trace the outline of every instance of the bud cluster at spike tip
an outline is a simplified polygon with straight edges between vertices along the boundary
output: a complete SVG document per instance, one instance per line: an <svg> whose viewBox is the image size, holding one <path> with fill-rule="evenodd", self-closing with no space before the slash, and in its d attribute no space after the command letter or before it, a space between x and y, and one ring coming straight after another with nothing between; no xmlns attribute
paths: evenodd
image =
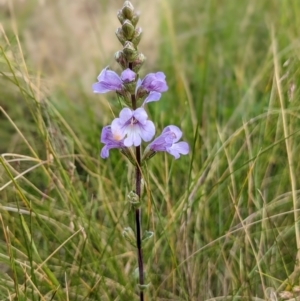
<svg viewBox="0 0 300 301"><path fill-rule="evenodd" d="M121 25L116 31L116 35L123 47L122 50L116 52L115 59L122 69L121 76L107 67L102 70L97 78L97 82L93 84L92 88L94 93L99 93L116 92L118 95L128 107L122 108L118 117L113 120L111 124L103 128L100 141L105 145L101 151L101 157L106 159L109 155L109 150L117 148L135 165L135 158L132 157L133 152L129 150L132 146L137 147L141 145L142 141L147 142L152 140L156 131L154 123L148 119L148 115L145 109L146 104L160 100L162 93L168 90L165 74L162 72L150 73L142 79L139 78L139 71L146 59L144 55L138 51L137 47L142 37L142 29L136 26L139 19L139 14L134 11L134 8L130 1L125 1L122 9L118 11L117 16ZM189 145L185 142L179 141L183 135L181 131L176 125L168 125L160 135L156 138L146 147L142 157L142 163L150 159L158 152L167 152L177 159L182 155L186 155L189 151Z"/></svg>

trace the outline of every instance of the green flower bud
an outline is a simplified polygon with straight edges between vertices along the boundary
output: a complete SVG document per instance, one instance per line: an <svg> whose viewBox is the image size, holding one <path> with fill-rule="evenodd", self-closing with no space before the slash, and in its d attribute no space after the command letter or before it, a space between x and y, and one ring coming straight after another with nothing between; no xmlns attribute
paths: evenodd
<svg viewBox="0 0 300 301"><path fill-rule="evenodd" d="M146 59L146 57L142 54L144 53L139 53L137 57L132 63L132 70L137 73L138 73L138 72L142 66Z"/></svg>
<svg viewBox="0 0 300 301"><path fill-rule="evenodd" d="M116 33L116 35L121 44L124 46L124 45L127 40L122 29L123 28L118 28L115 33Z"/></svg>
<svg viewBox="0 0 300 301"><path fill-rule="evenodd" d="M122 9L122 13L125 18L131 20L132 16L133 18L134 12L134 8L130 1L125 1Z"/></svg>
<svg viewBox="0 0 300 301"><path fill-rule="evenodd" d="M131 40L133 36L134 32L135 34L135 29L131 22L129 20L125 20L122 25L122 27L123 33L127 40Z"/></svg>
<svg viewBox="0 0 300 301"><path fill-rule="evenodd" d="M132 191L127 195L127 199L128 198L130 203L134 205L138 205L140 204L140 200L138 195L133 191Z"/></svg>
<svg viewBox="0 0 300 301"><path fill-rule="evenodd" d="M138 52L132 42L127 41L124 46L123 51L123 52L125 56L127 61L129 62L133 62L138 56Z"/></svg>
<svg viewBox="0 0 300 301"><path fill-rule="evenodd" d="M128 227L124 228L124 229L122 233L123 237L133 246L136 247L136 239L135 234L131 227Z"/></svg>
<svg viewBox="0 0 300 301"><path fill-rule="evenodd" d="M140 14L138 13L134 13L133 18L132 16L131 21L134 27L136 26L139 20L139 18Z"/></svg>
<svg viewBox="0 0 300 301"><path fill-rule="evenodd" d="M136 28L132 39L131 41L137 48L137 46L139 43L141 39L142 35L142 28L140 27L138 28Z"/></svg>
<svg viewBox="0 0 300 301"><path fill-rule="evenodd" d="M128 69L128 64L125 56L123 52L121 51L119 51L115 53L115 59L119 64L122 68L124 71L127 67Z"/></svg>
<svg viewBox="0 0 300 301"><path fill-rule="evenodd" d="M119 10L117 14L117 18L118 18L121 24L123 24L123 23L125 19L121 10Z"/></svg>

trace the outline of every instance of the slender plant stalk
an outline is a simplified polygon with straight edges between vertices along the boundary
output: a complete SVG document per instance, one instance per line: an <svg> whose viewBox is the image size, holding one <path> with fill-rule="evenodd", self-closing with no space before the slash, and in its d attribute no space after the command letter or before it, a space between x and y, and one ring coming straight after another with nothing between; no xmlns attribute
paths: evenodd
<svg viewBox="0 0 300 301"><path fill-rule="evenodd" d="M141 209L140 207L135 209L136 236L137 254L138 260L139 280L139 284L142 285L144 284L144 270L143 265L142 248L141 217ZM136 150L136 169L135 173L136 189L136 193L140 201L141 193L141 147L137 146L135 150ZM131 94L132 108L136 110L136 99L135 94ZM144 301L144 295L142 290L140 290L140 301ZM133 64L129 63L129 69L133 70L132 69L132 65Z"/></svg>
<svg viewBox="0 0 300 301"><path fill-rule="evenodd" d="M139 279L139 284L142 285L144 284L144 275L143 264L142 251L141 230L141 209L140 207L135 209L136 234L137 252L138 259ZM140 199L141 191L141 180L140 159L140 146L139 146L137 147L136 148L136 157L137 161L136 172L136 193ZM144 299L143 292L144 291L140 290L140 300L143 301Z"/></svg>

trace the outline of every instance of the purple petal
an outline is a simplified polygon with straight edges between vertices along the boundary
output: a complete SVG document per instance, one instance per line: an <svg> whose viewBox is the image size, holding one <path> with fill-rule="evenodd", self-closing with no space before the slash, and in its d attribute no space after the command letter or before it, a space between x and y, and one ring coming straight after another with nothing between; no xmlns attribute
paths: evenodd
<svg viewBox="0 0 300 301"><path fill-rule="evenodd" d="M162 72L157 72L155 75L157 79L161 80L161 81L165 80L166 77L164 73Z"/></svg>
<svg viewBox="0 0 300 301"><path fill-rule="evenodd" d="M155 127L153 123L153 122L148 120L144 126L143 127L140 134L143 140L147 142L151 140L155 134Z"/></svg>
<svg viewBox="0 0 300 301"><path fill-rule="evenodd" d="M104 160L106 158L109 157L109 150L107 146L105 145L102 149L100 155Z"/></svg>
<svg viewBox="0 0 300 301"><path fill-rule="evenodd" d="M98 83L94 83L92 86L92 89L94 93L102 93L100 94L106 93L112 91L111 89L107 89L105 85L104 87L103 84L99 82L96 82Z"/></svg>
<svg viewBox="0 0 300 301"><path fill-rule="evenodd" d="M109 85L117 86L121 86L122 84L122 82L118 74L115 72L111 70L105 69L104 73L103 74L103 70L99 76L98 80L100 82L105 82ZM99 80L100 77L101 80Z"/></svg>
<svg viewBox="0 0 300 301"><path fill-rule="evenodd" d="M104 80L106 72L107 72L108 68L109 67L107 67L103 69L97 78L97 79L99 82Z"/></svg>
<svg viewBox="0 0 300 301"><path fill-rule="evenodd" d="M131 131L130 134L128 134L126 139L124 141L125 146L129 147L133 145L135 146L135 147L140 145L141 143L141 137L139 131Z"/></svg>
<svg viewBox="0 0 300 301"><path fill-rule="evenodd" d="M148 147L149 148L154 151L167 151L173 144L174 138L175 136L173 132L172 133L172 129L180 131L178 127L170 125L171 126L168 126L163 130L161 135L157 137L154 141L149 144Z"/></svg>
<svg viewBox="0 0 300 301"><path fill-rule="evenodd" d="M133 144L132 136L127 136L124 140L124 145L127 147L131 147Z"/></svg>
<svg viewBox="0 0 300 301"><path fill-rule="evenodd" d="M168 90L168 87L165 81L155 80L151 83L150 87L152 91L164 92Z"/></svg>
<svg viewBox="0 0 300 301"><path fill-rule="evenodd" d="M173 143L177 142L178 141L179 141L182 136L182 132L177 126L173 125L169 125L169 126L165 128L163 132L166 130L167 131L171 131L173 136Z"/></svg>
<svg viewBox="0 0 300 301"><path fill-rule="evenodd" d="M155 80L155 74L153 73L148 73L150 74L146 75L144 79L142 80L141 84L144 88L148 89L146 88L150 86L152 81Z"/></svg>
<svg viewBox="0 0 300 301"><path fill-rule="evenodd" d="M172 146L173 142L172 132L167 132L165 133L163 133L159 136L152 142L148 145L148 148L154 151L165 151Z"/></svg>
<svg viewBox="0 0 300 301"><path fill-rule="evenodd" d="M143 108L139 108L135 110L133 114L134 117L139 123L144 124L145 124L148 117L147 113L146 112Z"/></svg>
<svg viewBox="0 0 300 301"><path fill-rule="evenodd" d="M92 88L94 93L105 93L111 91L118 91L122 89L122 81L116 72L109 70L106 68L101 71L101 72L98 77L97 76L98 82L94 84L93 84Z"/></svg>
<svg viewBox="0 0 300 301"><path fill-rule="evenodd" d="M102 130L101 137L100 141L103 143L109 145L107 146L117 147L121 147L123 146L123 142L122 139L115 139L116 135L113 135L113 133L111 127L112 126L105 126Z"/></svg>
<svg viewBox="0 0 300 301"><path fill-rule="evenodd" d="M189 147L188 143L184 142L179 142L175 144L173 144L172 148L176 148L177 149L179 153L185 155L189 153Z"/></svg>
<svg viewBox="0 0 300 301"><path fill-rule="evenodd" d="M125 123L130 119L133 117L133 111L128 108L123 108L120 113L119 116L121 121Z"/></svg>
<svg viewBox="0 0 300 301"><path fill-rule="evenodd" d="M177 159L180 157L180 154L187 155L189 151L189 147L188 143L184 142L178 142L180 143L173 144L173 146L166 150Z"/></svg>
<svg viewBox="0 0 300 301"><path fill-rule="evenodd" d="M144 101L143 105L150 102L154 101L158 101L161 97L161 93L153 91L152 91L146 98Z"/></svg>
<svg viewBox="0 0 300 301"><path fill-rule="evenodd" d="M107 158L109 155L109 150L115 148L125 148L123 139L115 140L111 129L111 126L106 126L102 129L101 138L101 142L105 144L101 151L101 152L100 156L103 158Z"/></svg>
<svg viewBox="0 0 300 301"><path fill-rule="evenodd" d="M128 68L122 72L121 76L121 80L125 83L131 82L135 80L136 76L136 73L134 72Z"/></svg>
<svg viewBox="0 0 300 301"><path fill-rule="evenodd" d="M156 73L151 73L146 76L143 80L141 84L141 86L149 92L153 91L160 92L165 92L168 88L168 87L165 80L165 76L162 72L158 72Z"/></svg>
<svg viewBox="0 0 300 301"><path fill-rule="evenodd" d="M103 128L101 134L100 142L101 141L103 143L107 143L107 140L108 142L110 135L111 137L111 131L110 126L106 126L104 127Z"/></svg>
<svg viewBox="0 0 300 301"><path fill-rule="evenodd" d="M111 128L113 136L116 140L124 139L124 138L126 134L124 127L124 124L120 118L115 118L117 119L114 119L111 125ZM125 140L124 143L125 145Z"/></svg>

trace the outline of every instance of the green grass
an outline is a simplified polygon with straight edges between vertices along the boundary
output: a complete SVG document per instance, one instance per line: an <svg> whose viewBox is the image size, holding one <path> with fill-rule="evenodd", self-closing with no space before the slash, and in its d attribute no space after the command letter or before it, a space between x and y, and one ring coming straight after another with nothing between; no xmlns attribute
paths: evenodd
<svg viewBox="0 0 300 301"><path fill-rule="evenodd" d="M156 155L147 165L143 203L143 230L155 231L154 239L147 242L143 250L146 269L146 282L152 284L146 293L147 300L266 300L273 288L278 294L285 290L292 292L299 285L300 236L299 229L300 189L299 174L300 132L299 95L300 76L299 52L300 4L297 0L205 1L193 0L183 1L159 1L156 17L160 17L160 27L154 44L157 58L154 65L145 64L142 74L161 70L166 73L169 89L159 102L150 104L147 109L159 132L169 123L180 126L191 148L190 154L174 161L172 157L164 154ZM133 211L125 198L133 186L134 168L113 149L108 160L101 159L99 137L102 126L107 125L118 112L117 102L113 94L102 96L91 94L90 87L101 69L112 62L113 53L104 53L106 48L98 41L99 49L91 49L91 53L70 50L68 54L71 63L82 62L74 69L62 62L59 69L52 61L37 64L31 59L38 53L30 52L26 32L36 8L32 0L26 10L11 12L8 8L0 12L2 29L0 39L0 209L0 300L139 300L134 273L137 266L136 252L122 236L122 229L128 226L134 228ZM68 27L58 22L58 28L67 36L66 43L83 47L68 32ZM97 24L110 6L99 1L98 17L91 16L92 23ZM95 30L84 32L87 37L101 35L103 29L95 26ZM109 30L113 40L115 27L108 23L105 30ZM152 50L139 48L151 60ZM134 6L139 10L139 1L133 1ZM145 26L143 38L147 40L147 30Z"/></svg>

